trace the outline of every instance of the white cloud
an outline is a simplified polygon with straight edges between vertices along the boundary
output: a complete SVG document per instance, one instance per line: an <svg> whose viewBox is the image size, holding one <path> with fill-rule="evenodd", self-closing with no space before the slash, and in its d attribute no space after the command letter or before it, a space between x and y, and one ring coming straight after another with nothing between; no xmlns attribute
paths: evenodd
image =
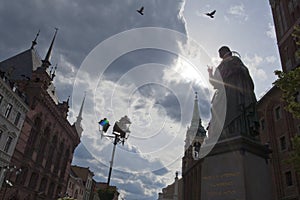
<svg viewBox="0 0 300 200"><path fill-rule="evenodd" d="M256 55L250 56L246 55L246 56L243 60L245 64L248 68L253 79L257 80L258 81L263 81L267 79L267 75L265 71L263 70L261 66L264 60L263 58L255 54Z"/></svg>
<svg viewBox="0 0 300 200"><path fill-rule="evenodd" d="M266 59L266 62L273 64L274 63L278 60L277 59L275 56L268 56L264 59Z"/></svg>
<svg viewBox="0 0 300 200"><path fill-rule="evenodd" d="M274 40L276 43L276 35L275 28L274 24L273 24L269 22L268 25L268 30L266 31L266 35L270 38Z"/></svg>
<svg viewBox="0 0 300 200"><path fill-rule="evenodd" d="M230 6L228 10L227 9L227 13L231 16L232 16L237 19L240 19L242 21L247 21L249 17L245 10L244 5L245 4L240 3L242 4L236 5L234 5Z"/></svg>

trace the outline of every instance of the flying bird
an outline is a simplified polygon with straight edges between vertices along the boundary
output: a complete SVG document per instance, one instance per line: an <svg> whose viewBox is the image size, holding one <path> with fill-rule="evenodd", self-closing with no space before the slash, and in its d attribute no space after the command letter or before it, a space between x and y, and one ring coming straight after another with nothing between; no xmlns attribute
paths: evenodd
<svg viewBox="0 0 300 200"><path fill-rule="evenodd" d="M143 8L143 6L139 9L141 10L135 10L142 15L143 15L144 6Z"/></svg>
<svg viewBox="0 0 300 200"><path fill-rule="evenodd" d="M213 11L209 13L206 13L206 15L212 18L214 18L214 14L216 13L216 10Z"/></svg>

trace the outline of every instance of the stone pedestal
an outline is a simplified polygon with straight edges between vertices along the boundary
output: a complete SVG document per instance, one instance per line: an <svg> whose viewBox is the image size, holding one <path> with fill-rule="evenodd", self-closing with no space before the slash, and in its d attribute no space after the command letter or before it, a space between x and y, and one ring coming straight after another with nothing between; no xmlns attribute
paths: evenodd
<svg viewBox="0 0 300 200"><path fill-rule="evenodd" d="M203 158L201 174L201 200L271 200L271 181L268 156L270 152L268 148L258 142L252 140L242 136L238 136L233 138L223 140L217 143L209 154Z"/></svg>

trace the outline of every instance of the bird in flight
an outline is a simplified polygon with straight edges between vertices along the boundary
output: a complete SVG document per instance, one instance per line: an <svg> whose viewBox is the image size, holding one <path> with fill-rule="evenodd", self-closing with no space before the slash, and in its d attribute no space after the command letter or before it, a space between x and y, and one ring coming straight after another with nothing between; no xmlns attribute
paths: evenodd
<svg viewBox="0 0 300 200"><path fill-rule="evenodd" d="M214 14L216 13L216 10L213 11L209 13L206 13L206 15L212 18L214 18Z"/></svg>
<svg viewBox="0 0 300 200"><path fill-rule="evenodd" d="M143 5L139 10L135 10L142 15L144 15L143 11L144 9Z"/></svg>

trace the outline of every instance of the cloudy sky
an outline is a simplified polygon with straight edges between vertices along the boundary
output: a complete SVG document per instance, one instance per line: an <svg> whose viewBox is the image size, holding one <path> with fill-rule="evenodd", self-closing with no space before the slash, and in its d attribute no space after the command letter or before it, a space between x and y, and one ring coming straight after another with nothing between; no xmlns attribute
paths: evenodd
<svg viewBox="0 0 300 200"><path fill-rule="evenodd" d="M125 199L157 199L157 194L164 187L173 182L176 171L181 171L181 159L183 155L186 129L191 121L195 92L198 92L200 113L204 127L208 123L210 115L210 101L213 91L207 80L208 76L206 69L208 65L216 67L220 61L216 50L223 45L227 45L233 50L238 52L249 69L255 83L255 92L258 99L271 87L275 77L273 71L280 68L279 58L270 7L268 1L254 0L224 0L220 1L202 0L195 1L191 0L60 0L45 1L30 0L25 1L15 0L0 0L0 24L1 28L0 61L30 48L37 31L41 30L36 48L39 54L43 59L55 31L55 27L59 28L51 61L53 65L58 65L55 81L56 90L61 101L71 96L69 120L72 124L75 120L85 91L86 99L82 124L84 131L81 139L82 143L76 148L73 164L90 167L95 174L96 181L106 182L113 143L107 138L101 138L97 121L106 116L112 124L126 114L132 120L130 136L124 145L117 146L111 183L117 186ZM204 14L216 9L215 19L210 18ZM144 5L144 15L135 12Z"/></svg>

